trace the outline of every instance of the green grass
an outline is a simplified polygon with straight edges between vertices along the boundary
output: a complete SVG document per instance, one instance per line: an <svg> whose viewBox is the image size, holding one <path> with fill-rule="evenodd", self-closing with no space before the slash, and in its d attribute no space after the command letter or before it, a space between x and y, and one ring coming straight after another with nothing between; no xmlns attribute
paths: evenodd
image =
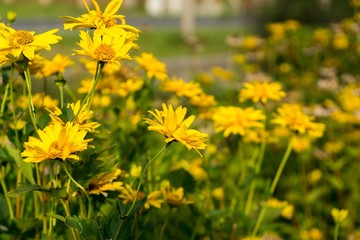
<svg viewBox="0 0 360 240"><path fill-rule="evenodd" d="M198 40L196 45L187 44L182 38L178 29L176 28L170 28L156 28L147 30L142 32L138 41L141 51L152 52L156 56L162 57L179 56L184 56L192 54L211 54L228 51L229 47L225 45L226 36L236 33L240 34L246 32L246 30L233 27L228 28L220 27L213 27L199 28L196 32Z"/></svg>

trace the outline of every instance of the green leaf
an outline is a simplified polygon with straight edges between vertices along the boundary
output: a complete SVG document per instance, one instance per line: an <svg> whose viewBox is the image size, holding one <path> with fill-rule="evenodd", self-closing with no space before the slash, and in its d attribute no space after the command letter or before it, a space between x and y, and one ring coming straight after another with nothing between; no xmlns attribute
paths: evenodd
<svg viewBox="0 0 360 240"><path fill-rule="evenodd" d="M96 221L94 220L89 220L83 219L78 216L69 216L71 217L66 217L65 224L69 227L73 228L77 231L87 239L99 239L100 234L98 225Z"/></svg>
<svg viewBox="0 0 360 240"><path fill-rule="evenodd" d="M65 223L66 222L66 218L60 215L52 213L47 213L46 215L50 217L56 218L57 219Z"/></svg>
<svg viewBox="0 0 360 240"><path fill-rule="evenodd" d="M42 188L41 186L34 184L24 183L20 183L17 188L8 192L7 195L9 197L15 197L21 194L31 191L37 190L41 190Z"/></svg>
<svg viewBox="0 0 360 240"><path fill-rule="evenodd" d="M13 159L21 170L24 176L30 183L35 184L35 181L33 175L32 164L24 162L20 155L20 151L17 149L11 146L10 146L5 145L0 148L2 150L2 154L7 154L5 155L9 158L7 159Z"/></svg>

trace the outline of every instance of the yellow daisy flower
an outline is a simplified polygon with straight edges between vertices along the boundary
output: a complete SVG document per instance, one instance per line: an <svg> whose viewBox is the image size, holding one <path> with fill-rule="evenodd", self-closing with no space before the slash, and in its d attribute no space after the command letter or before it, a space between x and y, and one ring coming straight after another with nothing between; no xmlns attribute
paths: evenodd
<svg viewBox="0 0 360 240"><path fill-rule="evenodd" d="M244 136L248 130L255 128L262 128L264 127L262 122L265 118L265 116L261 110L256 110L251 107L244 109L239 107L229 106L227 107L221 107L216 110L213 116L215 130L218 132L224 131L224 136L227 137L231 134L238 134Z"/></svg>
<svg viewBox="0 0 360 240"><path fill-rule="evenodd" d="M59 30L57 29L51 30L41 34L35 35L35 31L17 30L9 27L2 23L0 23L0 51L4 51L8 53L10 58L15 58L21 61L24 57L30 60L34 59L35 52L41 49L50 50L52 44L58 43L62 38L59 36L53 34Z"/></svg>
<svg viewBox="0 0 360 240"><path fill-rule="evenodd" d="M151 206L157 208L161 208L161 204L165 201L159 197L162 195L161 191L153 191L147 195L147 199L145 205L144 203L144 208L147 209L149 209Z"/></svg>
<svg viewBox="0 0 360 240"><path fill-rule="evenodd" d="M90 179L88 183L86 188L88 193L90 194L94 194L98 195L101 194L106 197L108 195L107 191L120 191L123 187L122 188L123 183L119 181L113 181L115 180L119 177L121 173L121 169L116 168L112 170L112 171L99 174Z"/></svg>
<svg viewBox="0 0 360 240"><path fill-rule="evenodd" d="M38 76L45 77L51 76L52 75L56 75L60 72L64 72L65 68L66 68L74 64L74 63L70 58L69 56L65 56L61 54L57 54L51 59L53 60L45 60L42 67L38 73Z"/></svg>
<svg viewBox="0 0 360 240"><path fill-rule="evenodd" d="M185 117L187 110L185 107L180 106L174 111L171 105L167 106L164 104L162 104L163 111L156 110L154 111L147 111L157 119L155 121L145 117L145 121L149 124L148 130L152 131L156 131L160 133L166 137L165 143L169 143L175 141L179 142L186 146L189 150L193 149L201 155L198 149L205 149L206 145L204 142L206 141L208 135L192 129L188 129L192 123L196 119L193 115L185 119Z"/></svg>
<svg viewBox="0 0 360 240"><path fill-rule="evenodd" d="M74 119L70 119L74 124L78 124L80 129L89 132L94 132L96 128L97 128L101 125L97 122L92 122L87 120L90 120L93 116L94 112L92 110L88 110L88 105L85 103L82 107L81 105L81 101L79 100L75 103L68 103L67 108L72 110L74 117ZM57 123L63 125L65 125L64 121L59 117L62 115L62 111L59 108L55 107L55 110L51 110L47 109L49 113L50 118L51 118L53 123Z"/></svg>
<svg viewBox="0 0 360 240"><path fill-rule="evenodd" d="M164 80L168 78L167 70L166 69L166 65L158 60L159 59L155 58L153 54L144 52L139 56L133 58L139 64L140 68L143 68L146 72L147 77L151 79L153 77L158 79L159 80Z"/></svg>
<svg viewBox="0 0 360 240"><path fill-rule="evenodd" d="M96 0L91 0L91 1L95 8L95 10L90 10L89 6L85 0L82 0L86 8L88 13L84 14L79 17L63 16L61 17L66 19L64 23L64 29L66 30L71 29L69 30L76 29L85 29L83 28L91 29L102 30L110 28L116 26L120 26L124 29L137 33L140 31L134 27L125 24L125 16L116 14L120 8L122 4L123 0L110 0L104 11L102 11L99 5ZM118 20L120 20L120 24L118 24Z"/></svg>
<svg viewBox="0 0 360 240"><path fill-rule="evenodd" d="M49 125L42 130L38 130L39 138L30 136L28 142L24 142L24 150L20 155L25 158L24 162L37 163L50 159L59 159L64 160L69 159L80 160L78 156L74 153L88 149L88 143L93 139L84 139L87 133L85 130L81 130L78 124L74 124L70 122L66 122L65 126L57 123Z"/></svg>
<svg viewBox="0 0 360 240"><path fill-rule="evenodd" d="M348 215L348 210L346 209L340 209L334 208L331 210L331 214L335 222L335 223L339 224L344 222L346 219Z"/></svg>
<svg viewBox="0 0 360 240"><path fill-rule="evenodd" d="M251 98L253 102L257 102L262 101L260 102L265 103L269 100L273 100L278 101L282 99L285 95L285 91L282 91L282 87L280 83L276 82L262 81L255 81L250 83L248 82L243 85L244 88L240 91L239 98L239 102L243 102Z"/></svg>
<svg viewBox="0 0 360 240"><path fill-rule="evenodd" d="M204 94L203 90L201 88L199 83L196 83L192 81L186 83L183 79L175 77L170 80L164 81L161 84L161 88L163 91L175 93L177 96L182 97L184 96L190 98L203 94Z"/></svg>
<svg viewBox="0 0 360 240"><path fill-rule="evenodd" d="M325 129L325 125L324 124L312 122L313 118L307 115L302 111L300 106L296 104L285 104L278 109L275 117L272 121L273 124L277 124L281 126L285 127L297 133L302 134L307 134L311 137L317 138L322 136Z"/></svg>
<svg viewBox="0 0 360 240"><path fill-rule="evenodd" d="M182 187L175 189L176 188L170 186L170 182L166 180L165 180L161 183L160 190L162 193L166 203L171 206L175 206L192 204L194 202L193 201L186 199L184 195L184 190Z"/></svg>
<svg viewBox="0 0 360 240"><path fill-rule="evenodd" d="M80 31L80 42L77 44L83 49L79 50L74 50L76 54L88 56L97 61L102 61L100 62L119 64L120 59L131 59L128 53L130 49L134 47L134 42L128 41L126 32L124 30L118 29L118 33L116 37L108 35L102 35L95 31L92 39L88 32Z"/></svg>

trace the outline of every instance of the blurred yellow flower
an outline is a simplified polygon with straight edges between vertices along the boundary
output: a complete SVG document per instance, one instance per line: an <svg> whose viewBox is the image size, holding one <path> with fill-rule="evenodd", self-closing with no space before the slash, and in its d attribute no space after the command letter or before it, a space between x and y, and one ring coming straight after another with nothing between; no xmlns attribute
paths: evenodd
<svg viewBox="0 0 360 240"><path fill-rule="evenodd" d="M135 46L134 43L126 38L127 34L123 30L119 29L115 37L108 35L102 35L95 31L92 39L88 32L80 31L80 42L77 44L82 48L79 50L74 50L76 55L77 54L90 57L94 60L106 63L110 63L119 64L120 59L130 59L129 50Z"/></svg>
<svg viewBox="0 0 360 240"><path fill-rule="evenodd" d="M182 187L175 189L176 188L170 186L170 182L166 180L163 180L160 187L160 190L162 193L165 201L168 205L173 206L186 205L191 204L194 202L193 201L186 199L184 195L184 190Z"/></svg>
<svg viewBox="0 0 360 240"><path fill-rule="evenodd" d="M35 107L40 108L44 108L54 110L58 104L58 100L57 99L53 99L50 95L47 95L43 92L39 93L37 93L32 96L33 103ZM27 96L20 96L16 101L16 105L24 109L28 107L29 102Z"/></svg>
<svg viewBox="0 0 360 240"><path fill-rule="evenodd" d="M24 57L30 60L34 59L35 55L35 52L42 49L49 50L51 49L51 44L58 43L62 38L59 36L53 34L59 30L57 29L51 30L41 34L35 35L35 31L17 30L9 27L2 23L0 23L0 52L6 52L8 57L12 57L20 61L24 60Z"/></svg>
<svg viewBox="0 0 360 240"><path fill-rule="evenodd" d="M94 194L98 195L101 194L106 197L108 195L107 191L120 191L122 188L123 183L119 181L115 181L120 175L122 171L118 168L115 168L109 172L107 172L101 173L97 175L90 179L87 185L86 189L89 194Z"/></svg>
<svg viewBox="0 0 360 240"><path fill-rule="evenodd" d="M192 81L188 82L186 82L182 79L174 77L174 78L167 80L162 82L160 86L163 91L175 93L177 96L182 97L184 96L190 98L204 94L203 90L201 89L200 84Z"/></svg>
<svg viewBox="0 0 360 240"><path fill-rule="evenodd" d="M293 148L295 152L300 153L310 148L311 146L311 139L310 137L306 135L301 135L303 136L296 136L294 137Z"/></svg>
<svg viewBox="0 0 360 240"><path fill-rule="evenodd" d="M132 164L130 168L130 176L137 178L139 178L142 172L142 166L140 165Z"/></svg>
<svg viewBox="0 0 360 240"><path fill-rule="evenodd" d="M10 23L14 22L16 20L17 14L13 11L8 11L7 14L7 21Z"/></svg>
<svg viewBox="0 0 360 240"><path fill-rule="evenodd" d="M67 56L57 53L52 59L53 60L45 60L41 69L39 70L38 75L42 77L47 77L52 75L56 75L61 72L64 72L65 68L66 68L74 64L74 62L69 58L71 57Z"/></svg>
<svg viewBox="0 0 360 240"><path fill-rule="evenodd" d="M116 27L120 27L138 34L139 30L134 27L125 24L125 16L116 14L120 8L122 4L123 0L110 0L104 11L102 11L97 1L95 0L91 0L91 1L95 8L95 10L90 10L86 0L83 0L83 2L88 12L89 13L83 14L79 17L63 16L61 17L66 19L64 23L64 29L66 30L71 29L69 30L76 29L82 29L86 28L88 29L103 30L103 31L109 28ZM120 23L117 21L120 20Z"/></svg>
<svg viewBox="0 0 360 240"><path fill-rule="evenodd" d="M138 63L140 68L143 68L146 72L147 77L151 79L153 77L158 79L159 80L165 80L169 77L168 76L166 68L166 65L158 60L153 54L144 52L139 56L134 57L134 60Z"/></svg>
<svg viewBox="0 0 360 240"><path fill-rule="evenodd" d="M348 48L350 43L348 38L346 34L342 33L337 33L339 34L335 34L334 38L332 43L334 48L339 50L343 50Z"/></svg>
<svg viewBox="0 0 360 240"><path fill-rule="evenodd" d="M216 188L212 190L212 195L215 199L219 201L223 201L225 197L224 188L220 187Z"/></svg>
<svg viewBox="0 0 360 240"><path fill-rule="evenodd" d="M144 208L147 209L149 209L151 206L157 208L161 208L161 204L165 201L161 198L160 198L162 194L161 191L153 191L147 195L146 203L144 204Z"/></svg>
<svg viewBox="0 0 360 240"><path fill-rule="evenodd" d="M322 175L322 173L320 169L315 169L308 174L308 179L309 183L313 183L312 184L317 182L321 179Z"/></svg>
<svg viewBox="0 0 360 240"><path fill-rule="evenodd" d="M301 240L322 240L323 238L323 234L319 229L315 228L311 228L310 230L303 230L300 232L300 236Z"/></svg>
<svg viewBox="0 0 360 240"><path fill-rule="evenodd" d="M26 121L25 121L21 119L16 119L16 121L14 122L12 122L9 124L10 128L14 129L15 130L20 130L24 128L26 124Z"/></svg>
<svg viewBox="0 0 360 240"><path fill-rule="evenodd" d="M313 34L313 38L314 42L326 47L328 45L330 41L330 37L331 31L329 29L325 28L318 28L314 30Z"/></svg>
<svg viewBox="0 0 360 240"><path fill-rule="evenodd" d="M313 118L305 114L301 109L300 105L294 104L283 104L283 107L278 108L277 113L275 117L271 122L273 123L287 128L294 132L301 134L307 134L311 137L316 138L322 136L325 129L325 125L324 124L312 122Z"/></svg>
<svg viewBox="0 0 360 240"><path fill-rule="evenodd" d="M238 134L244 136L248 130L255 128L263 128L263 122L262 122L265 118L265 116L261 110L256 110L251 107L244 109L238 107L230 106L225 107L219 107L215 112L213 116L215 131L218 132L224 131L224 136L227 137L231 134Z"/></svg>
<svg viewBox="0 0 360 240"><path fill-rule="evenodd" d="M146 195L142 192L138 192L137 197L136 196L136 190L132 188L129 184L125 184L125 185L121 190L121 192L119 196L118 197L123 200L124 203L127 204L131 203L135 200L135 196L137 200L140 200L144 198L145 196Z"/></svg>
<svg viewBox="0 0 360 240"><path fill-rule="evenodd" d="M228 81L232 79L233 79L234 75L235 74L231 71L225 69L219 66L218 66L211 68L211 71L213 75L221 80L225 80Z"/></svg>
<svg viewBox="0 0 360 240"><path fill-rule="evenodd" d="M21 154L25 162L36 163L44 161L48 159L59 159L64 160L69 159L80 160L78 156L74 153L85 150L89 147L88 144L93 139L85 139L87 131L80 129L79 124L74 124L68 121L64 126L58 123L51 124L47 126L42 130L38 130L39 138L30 136L27 142L24 143L24 150Z"/></svg>
<svg viewBox="0 0 360 240"><path fill-rule="evenodd" d="M253 102L257 102L262 101L260 102L265 103L269 100L279 101L280 100L286 95L284 91L282 91L282 87L280 83L276 82L262 81L256 81L252 82L247 82L243 84L243 89L240 90L239 99L240 102L243 102L251 98Z"/></svg>
<svg viewBox="0 0 360 240"><path fill-rule="evenodd" d="M293 218L294 214L294 206L290 204L287 204L281 211L280 215L284 218L289 220Z"/></svg>
<svg viewBox="0 0 360 240"><path fill-rule="evenodd" d="M187 108L180 106L174 111L171 105L167 107L163 102L162 106L163 110L162 111L156 110L154 111L147 111L156 118L156 121L147 118L143 119L149 124L148 130L158 132L166 137L165 142L170 143L176 140L186 146L189 150L193 149L201 156L199 149L205 149L206 145L205 142L208 135L192 129L188 129L195 119L195 116L191 115L191 116L185 119Z"/></svg>
<svg viewBox="0 0 360 240"><path fill-rule="evenodd" d="M191 105L199 107L211 107L216 105L216 101L214 96L212 95L208 95L204 93L196 95L195 95L191 97L190 98L189 100Z"/></svg>
<svg viewBox="0 0 360 240"><path fill-rule="evenodd" d="M346 209L340 209L334 208L331 210L331 214L336 224L340 224L342 223L347 219L348 215L348 210Z"/></svg>
<svg viewBox="0 0 360 240"><path fill-rule="evenodd" d="M344 149L345 145L344 141L342 140L336 140L332 141L325 142L324 149L327 153L334 154L341 152Z"/></svg>
<svg viewBox="0 0 360 240"><path fill-rule="evenodd" d="M95 107L109 107L111 105L111 101L112 101L110 96L106 95L98 94L94 94L92 101L92 106Z"/></svg>
<svg viewBox="0 0 360 240"><path fill-rule="evenodd" d="M207 172L206 171L202 166L203 162L201 158L196 158L198 159L192 160L194 161L182 160L176 163L174 167L175 169L182 168L188 172L198 181L205 180L208 176Z"/></svg>

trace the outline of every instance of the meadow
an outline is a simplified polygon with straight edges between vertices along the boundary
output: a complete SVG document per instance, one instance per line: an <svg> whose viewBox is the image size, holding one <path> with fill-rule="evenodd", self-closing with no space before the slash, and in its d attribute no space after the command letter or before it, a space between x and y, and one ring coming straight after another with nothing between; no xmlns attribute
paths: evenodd
<svg viewBox="0 0 360 240"><path fill-rule="evenodd" d="M205 45L203 54L225 52L231 56L227 67L215 65L207 71L195 71L189 79L183 79L168 72L167 65L160 57L195 53L181 41L175 30L142 31L126 22L126 16L121 13L122 0L112 0L103 6L93 0L80 12L61 13L64 30L50 29L42 32L12 28L23 10L8 11L0 24L0 67L1 73L0 96L0 239L230 239L253 240L267 239L282 240L360 239L359 217L356 209L360 202L359 150L360 130L359 40L360 3L356 0L350 2L355 11L353 16L325 26L310 28L293 19L265 24L266 35L252 33L203 30L199 37Z"/></svg>

